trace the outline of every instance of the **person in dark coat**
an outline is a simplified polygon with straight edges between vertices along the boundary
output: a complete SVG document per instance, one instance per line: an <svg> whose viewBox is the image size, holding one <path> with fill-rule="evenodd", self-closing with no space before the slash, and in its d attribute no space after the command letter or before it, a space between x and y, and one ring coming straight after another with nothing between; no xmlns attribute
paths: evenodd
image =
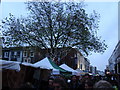
<svg viewBox="0 0 120 90"><path fill-rule="evenodd" d="M66 83L63 79L57 78L53 80L53 86L54 90L68 90L67 84Z"/></svg>
<svg viewBox="0 0 120 90"><path fill-rule="evenodd" d="M53 78L49 78L48 83L48 89L46 90L54 90L53 87L53 83L54 79Z"/></svg>
<svg viewBox="0 0 120 90"><path fill-rule="evenodd" d="M78 90L79 89L84 90L84 86L78 81L80 80L78 80L76 75L73 75L71 78L71 80L69 84L68 85L70 90Z"/></svg>

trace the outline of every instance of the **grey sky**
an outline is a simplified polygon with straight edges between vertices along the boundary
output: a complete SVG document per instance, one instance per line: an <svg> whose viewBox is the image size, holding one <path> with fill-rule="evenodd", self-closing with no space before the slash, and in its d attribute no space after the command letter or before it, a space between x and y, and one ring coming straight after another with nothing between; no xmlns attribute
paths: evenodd
<svg viewBox="0 0 120 90"><path fill-rule="evenodd" d="M93 11L94 10L100 14L100 20L99 27L98 36L102 36L102 40L105 40L107 45L108 45L108 48L104 54L97 54L93 53L92 55L87 58L89 58L91 63L94 66L98 66L96 67L100 70L104 70L106 65L108 64L108 60L117 43L118 39L118 3L116 2L84 2L88 5L85 8L87 13L92 13ZM3 2L1 3L2 13L2 17L0 19L5 18L3 17L8 17L9 15L9 13L11 13L17 17L20 17L20 15L24 16L28 12L24 11L26 10L26 8L23 2Z"/></svg>
<svg viewBox="0 0 120 90"><path fill-rule="evenodd" d="M92 12L92 9L93 10L97 11L100 15L100 20L99 27L98 36L102 36L102 40L105 40L107 45L108 45L108 49L104 52L106 53L101 54L97 54L93 53L92 55L88 57L90 60L92 65L96 66L99 68L97 69L104 70L107 64L108 64L108 60L112 53L118 41L118 3L116 2L87 2L88 6L87 5L86 9L88 13L91 12Z"/></svg>

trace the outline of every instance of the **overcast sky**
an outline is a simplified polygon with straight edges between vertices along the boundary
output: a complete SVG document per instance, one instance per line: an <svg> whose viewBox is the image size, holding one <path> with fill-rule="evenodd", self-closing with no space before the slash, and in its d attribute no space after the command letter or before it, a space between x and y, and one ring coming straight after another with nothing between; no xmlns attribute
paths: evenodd
<svg viewBox="0 0 120 90"><path fill-rule="evenodd" d="M101 36L103 41L104 40L105 40L107 45L108 45L108 49L106 50L104 54L96 54L94 53L88 57L91 63L91 65L95 66L100 70L104 70L107 64L108 64L108 60L112 53L118 41L118 3L116 2L86 2L84 3L88 5L85 8L87 13L89 14L93 12L94 9L97 13L101 14L100 15L100 20L99 27L98 36ZM9 15L9 13L11 13L17 17L20 17L20 15L25 16L26 16L26 8L24 3L22 2L2 2L1 5L2 13L2 17L0 17L0 19L5 18L3 17L8 17Z"/></svg>
<svg viewBox="0 0 120 90"><path fill-rule="evenodd" d="M107 45L108 45L108 49L104 52L106 53L101 54L97 54L93 53L92 55L88 57L90 60L92 65L97 66L98 69L103 70L104 70L107 64L108 64L108 60L112 53L118 41L118 3L116 2L87 2L88 6L86 7L86 11L89 13L93 11L91 10L93 10L97 11L100 15L100 20L99 27L98 36L102 36L102 40L105 40Z"/></svg>

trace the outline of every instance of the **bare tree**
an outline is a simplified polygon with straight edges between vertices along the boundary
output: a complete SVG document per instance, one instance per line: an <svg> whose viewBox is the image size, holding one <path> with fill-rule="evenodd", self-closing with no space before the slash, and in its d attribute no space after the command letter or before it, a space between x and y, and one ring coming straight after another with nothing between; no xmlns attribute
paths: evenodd
<svg viewBox="0 0 120 90"><path fill-rule="evenodd" d="M105 41L101 41L99 37L97 36L97 32L99 24L99 17L101 16L94 11L91 15L89 15L86 13L82 3L68 2L67 3L61 2L26 2L27 8L30 13L28 17L26 18L16 18L11 14L10 13L10 17L3 20L2 23L3 24L1 28L3 29L3 34L4 36L8 36L8 40L5 41L4 44L9 46L13 45L14 46L22 46L24 42L24 45L32 46L36 46L40 48L48 49L49 47L50 51L50 53L49 51L51 57L55 57L61 54L59 53L63 53L62 54L69 49L73 47L78 48L81 52L86 54L87 56L92 51L100 53L100 52L104 52L106 50L107 46L105 43Z"/></svg>

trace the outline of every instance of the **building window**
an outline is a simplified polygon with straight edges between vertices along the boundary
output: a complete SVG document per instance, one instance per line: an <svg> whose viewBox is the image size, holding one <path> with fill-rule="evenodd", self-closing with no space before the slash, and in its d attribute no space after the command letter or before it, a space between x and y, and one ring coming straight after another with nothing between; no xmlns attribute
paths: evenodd
<svg viewBox="0 0 120 90"><path fill-rule="evenodd" d="M12 51L11 56L14 56L14 52L13 53Z"/></svg>
<svg viewBox="0 0 120 90"><path fill-rule="evenodd" d="M24 58L24 62L31 63L31 58Z"/></svg>
<svg viewBox="0 0 120 90"><path fill-rule="evenodd" d="M31 58L29 58L27 62L30 63L31 63Z"/></svg>
<svg viewBox="0 0 120 90"><path fill-rule="evenodd" d="M77 57L75 57L74 60L75 60L75 64L77 64Z"/></svg>
<svg viewBox="0 0 120 90"><path fill-rule="evenodd" d="M27 62L27 60L28 59L24 58L24 62Z"/></svg>
<svg viewBox="0 0 120 90"><path fill-rule="evenodd" d="M27 59L25 59L25 62L27 62Z"/></svg>
<svg viewBox="0 0 120 90"><path fill-rule="evenodd" d="M17 52L14 52L14 56L18 55L17 54Z"/></svg>
<svg viewBox="0 0 120 90"><path fill-rule="evenodd" d="M20 57L20 51L18 51L17 54L18 57Z"/></svg>
<svg viewBox="0 0 120 90"><path fill-rule="evenodd" d="M27 57L27 51L24 51L23 56L26 57Z"/></svg>
<svg viewBox="0 0 120 90"><path fill-rule="evenodd" d="M30 52L30 56L33 57L34 57L34 53L32 52Z"/></svg>
<svg viewBox="0 0 120 90"><path fill-rule="evenodd" d="M77 57L77 54L74 54L74 57Z"/></svg>
<svg viewBox="0 0 120 90"><path fill-rule="evenodd" d="M80 67L82 71L82 63L80 66Z"/></svg>
<svg viewBox="0 0 120 90"><path fill-rule="evenodd" d="M9 57L9 53L7 52L4 53L4 58L8 58Z"/></svg>

